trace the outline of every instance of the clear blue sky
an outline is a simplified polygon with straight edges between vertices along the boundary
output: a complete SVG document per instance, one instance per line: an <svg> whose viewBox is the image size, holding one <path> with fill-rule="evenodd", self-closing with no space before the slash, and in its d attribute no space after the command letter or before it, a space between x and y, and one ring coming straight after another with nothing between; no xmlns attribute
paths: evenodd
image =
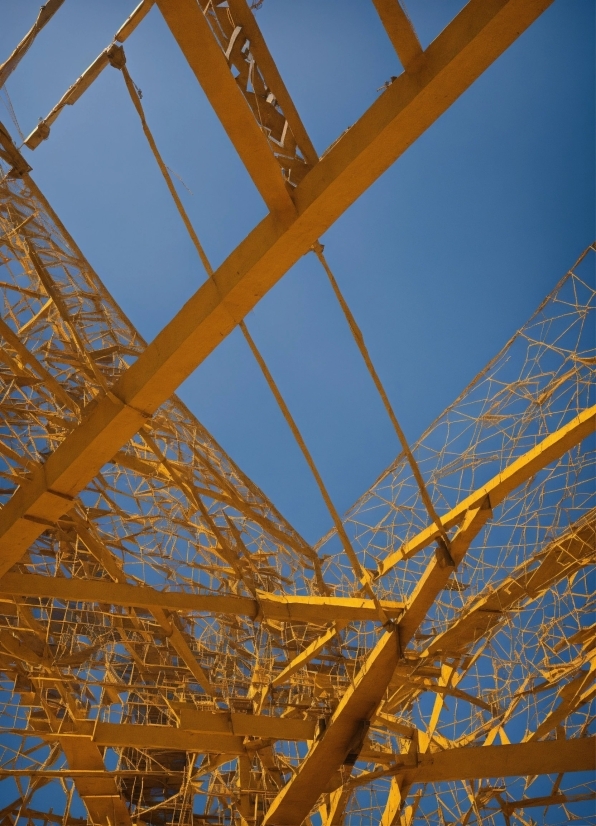
<svg viewBox="0 0 596 826"><path fill-rule="evenodd" d="M408 438L413 442L521 324L595 236L594 169L594 35L596 6L592 0L558 0L474 85L323 237L329 261L358 319ZM151 339L205 278L147 146L119 73L110 67L76 105L63 112L50 137L34 154L24 150L36 180L107 286L145 337ZM373 481L398 452L395 439L315 258L302 259L246 320L293 411L340 510L345 510ZM142 91L147 117L166 162L193 192L179 190L212 262L217 266L265 213L265 208L155 8L126 45L129 70ZM317 150L321 152L375 100L378 86L401 69L369 0L266 0L256 15ZM331 524L299 453L241 337L235 332L181 388L181 396L218 440L308 539L316 540ZM22 131L27 134L104 47L137 0L66 0L7 85ZM463 0L407 0L406 4L424 45L431 41L463 5ZM40 0L2 0L1 62L35 19ZM3 99L0 117L18 138Z"/></svg>

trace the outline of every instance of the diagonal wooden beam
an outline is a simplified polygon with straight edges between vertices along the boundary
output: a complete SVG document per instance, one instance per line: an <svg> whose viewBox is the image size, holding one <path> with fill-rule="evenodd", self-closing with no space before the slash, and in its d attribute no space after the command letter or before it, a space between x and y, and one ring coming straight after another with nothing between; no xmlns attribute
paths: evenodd
<svg viewBox="0 0 596 826"><path fill-rule="evenodd" d="M290 679L292 675L320 653L342 628L343 624L335 621L330 628L312 642L302 651L292 659L274 679L270 683L271 687L282 685Z"/></svg>
<svg viewBox="0 0 596 826"><path fill-rule="evenodd" d="M572 528L545 548L537 556L540 561L538 566L536 557L524 563L496 587L488 586L447 630L433 639L422 656L430 657L441 651L463 652L471 645L483 637L506 616L508 610L535 598L564 578L571 575L596 557L596 514L592 512L584 523Z"/></svg>
<svg viewBox="0 0 596 826"><path fill-rule="evenodd" d="M481 507L485 503L491 508L495 508L516 488L530 479L533 475L561 457L569 450L596 430L596 405L586 409L561 428L546 437L533 448L518 458L483 486L472 493L441 518L444 528L449 529L463 521L469 513ZM409 558L436 540L439 536L438 527L433 524L417 534L400 548L387 556L379 567L379 576L384 575L401 561Z"/></svg>
<svg viewBox="0 0 596 826"><path fill-rule="evenodd" d="M412 71L420 67L423 56L423 51L413 26L406 12L398 0L373 0L374 5L402 65L406 71Z"/></svg>
<svg viewBox="0 0 596 826"><path fill-rule="evenodd" d="M344 763L353 763L362 744L368 723L380 704L398 660L399 654L395 631L386 631L366 660L351 686L346 691L320 740L315 743L295 774L273 801L263 822L263 826L300 826L307 816L336 773Z"/></svg>
<svg viewBox="0 0 596 826"><path fill-rule="evenodd" d="M4 85L12 73L16 68L31 46L39 33L63 4L64 0L49 0L43 5L42 5L37 18L30 30L15 48L11 54L0 66L0 88Z"/></svg>
<svg viewBox="0 0 596 826"><path fill-rule="evenodd" d="M68 713L63 720L58 720L47 706L44 710L47 718L44 725L48 732L54 732L45 739L59 739L58 733L65 723L67 728L75 730L66 738L61 738L60 743L69 767L63 774L67 777L73 777L74 785L86 808L91 822L100 826L131 826L132 821L125 802L120 793L114 777L106 769L103 758L103 750L87 736L77 734L78 729L86 730L93 727L92 721L80 720L74 727ZM56 688L60 691L60 676L55 666L45 668L46 676L57 677ZM27 647L19 644L13 636L13 641L22 651ZM42 631L41 638L45 636ZM68 694L68 688L64 694ZM29 652L35 656L33 651Z"/></svg>
<svg viewBox="0 0 596 826"><path fill-rule="evenodd" d="M0 574L6 572L45 529L71 508L73 499L80 491L238 323L357 198L466 90L471 83L548 7L553 0L471 0L427 50L423 68L413 76L402 74L377 100L364 116L334 145L294 191L297 214L288 224L280 221L278 216L268 215L234 251L105 395L86 414L83 421L12 497L0 514Z"/></svg>
<svg viewBox="0 0 596 826"><path fill-rule="evenodd" d="M233 14L234 18L243 29L250 41L250 47L259 66L267 80L268 85L282 109L289 123L300 148L304 154L306 160L311 166L318 162L318 155L302 122L300 116L270 53L265 40L249 7L246 0L228 0L228 4Z"/></svg>
<svg viewBox="0 0 596 826"><path fill-rule="evenodd" d="M295 212L289 191L284 181L278 164L265 136L256 120L231 71L225 56L213 34L199 4L194 0L157 0L157 4L166 22L230 139L269 210L277 215L292 216Z"/></svg>
<svg viewBox="0 0 596 826"><path fill-rule="evenodd" d="M436 599L446 585L450 577L467 552L472 541L492 514L487 501L484 507L469 509L463 522L450 544L450 554L443 548L437 550L436 558L430 562L421 577L407 605L403 616L399 623L398 630L402 649L408 645Z"/></svg>
<svg viewBox="0 0 596 826"><path fill-rule="evenodd" d="M448 750L423 756L419 768L405 772L411 783L454 781L512 776L529 776L570 772L589 771L596 769L596 736L566 740L556 740L499 746L479 747L470 747Z"/></svg>

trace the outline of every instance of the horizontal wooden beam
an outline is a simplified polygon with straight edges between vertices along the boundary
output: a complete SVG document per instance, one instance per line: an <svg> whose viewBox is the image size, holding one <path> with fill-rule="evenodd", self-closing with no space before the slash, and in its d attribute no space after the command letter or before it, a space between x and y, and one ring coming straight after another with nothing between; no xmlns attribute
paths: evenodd
<svg viewBox="0 0 596 826"><path fill-rule="evenodd" d="M378 621L378 610L374 602L370 599L323 596L312 596L278 595L270 593L258 592L259 604L262 612L265 617L279 620L317 622L325 623L332 622L344 622L361 620ZM379 602L383 610L390 619L398 619L404 611L404 603L395 601L381 600Z"/></svg>
<svg viewBox="0 0 596 826"><path fill-rule="evenodd" d="M141 749L152 749L193 752L199 754L221 754L238 755L245 754L244 737L232 734L208 734L178 729L170 726L117 723L97 723L91 741L99 746L118 748L131 747Z"/></svg>
<svg viewBox="0 0 596 826"><path fill-rule="evenodd" d="M314 720L308 720L285 718L274 716L238 713L202 711L189 704L179 703L170 703L174 712L178 716L180 729L206 734L214 734L259 737L265 739L296 741L303 741L312 740L315 735L316 724Z"/></svg>
<svg viewBox="0 0 596 826"><path fill-rule="evenodd" d="M29 597L52 598L64 601L99 603L152 610L159 608L174 611L192 611L247 616L254 619L260 616L270 619L321 624L339 619L349 621L378 620L378 612L372 600L359 598L307 596L281 596L264 592L257 592L258 599L232 595L198 594L181 591L161 591L148 586L103 580L80 579L61 577L50 577L34 574L15 574L9 573L0 578L0 598ZM382 605L388 616L394 619L399 617L403 610L403 603L383 601Z"/></svg>
<svg viewBox="0 0 596 826"><path fill-rule="evenodd" d="M37 125L23 142L31 150L35 150L50 134L50 128L56 121L64 107L74 105L80 98L93 84L108 65L113 61L118 65L118 59L124 62L124 56L121 49L113 43L103 51L70 87L45 118L41 119ZM143 20L153 6L154 0L142 0L118 31L113 39L123 43Z"/></svg>
<svg viewBox="0 0 596 826"><path fill-rule="evenodd" d="M426 51L423 68L411 76L404 72L376 101L360 120L329 150L295 190L296 216L288 223L272 213L260 223L195 294L114 385L110 393L95 402L81 422L11 498L0 514L0 574L8 571L39 535L72 507L73 499L99 471L238 323L357 198L469 87L474 80L548 7L553 0L471 0ZM194 0L184 0L185 6L194 4Z"/></svg>
<svg viewBox="0 0 596 826"><path fill-rule="evenodd" d="M87 810L91 822L100 826L131 826L132 819L114 777L106 771L103 759L103 750L88 738L75 735L63 740L61 746L69 766L75 773L79 770L93 770L95 775L85 776L73 775L75 787Z"/></svg>
<svg viewBox="0 0 596 826"><path fill-rule="evenodd" d="M596 770L596 736L566 740L555 740L498 746L470 747L443 751L423 756L419 767L406 773L408 780L413 783L456 781L490 778L528 776L574 772L587 772Z"/></svg>
<svg viewBox="0 0 596 826"><path fill-rule="evenodd" d="M73 761L71 768L75 769L76 755L96 754L98 746L127 747L192 751L199 753L245 754L244 737L253 737L272 740L307 741L315 737L316 721L220 711L203 711L189 704L171 702L171 708L178 720L178 727L167 725L151 725L86 721L79 723L76 732L54 731L50 726L40 727L38 723L34 735L47 740L58 740L69 747ZM76 768L90 768L78 761Z"/></svg>
<svg viewBox="0 0 596 826"><path fill-rule="evenodd" d="M8 58L0 66L0 88L4 85L12 73L30 48L39 33L63 4L64 0L47 0L46 4L42 5L37 18L30 30L16 47Z"/></svg>

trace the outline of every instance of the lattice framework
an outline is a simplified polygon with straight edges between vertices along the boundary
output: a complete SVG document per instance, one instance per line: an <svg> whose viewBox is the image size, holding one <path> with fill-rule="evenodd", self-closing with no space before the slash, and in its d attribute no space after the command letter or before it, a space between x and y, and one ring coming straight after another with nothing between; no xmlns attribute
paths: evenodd
<svg viewBox="0 0 596 826"><path fill-rule="evenodd" d="M333 531L312 549L177 399L154 390L161 366L96 276L28 174L29 167L2 128L0 210L2 432L0 546L2 550L0 658L3 733L0 760L6 826L26 817L30 823L78 823L127 824L296 824L530 823L526 810L541 811L544 823L566 823L593 810L594 627L593 612L595 528L594 455L594 249L587 250L529 321L411 449L403 452ZM191 0L161 0L157 3L281 229L272 253L282 251L300 223L304 204L322 214L309 241L326 268L317 236L334 212L311 198L319 161L249 9L242 0L207 5L204 18ZM411 94L409 82L439 84L441 59L465 89L470 57L486 35L498 54L541 11L541 3L503 0L495 12L472 0L452 25L450 37L422 51L404 11L395 0L374 0L406 72L381 96L388 107ZM108 64L127 73L121 45L153 6L144 0L107 48L26 141L37 147L65 105L73 104ZM225 270L211 272L197 300L216 289L225 311L239 322L247 308L230 304ZM368 114L328 152L332 164L356 149L369 128ZM61 3L53 2L0 72L5 79ZM455 40L469 61L463 71L443 44ZM197 63L187 22L209 58ZM270 242L267 221L249 243ZM357 340L360 333L348 308L345 315ZM230 258L240 261L248 248L242 245ZM54 469L65 464L68 486ZM490 28L498 17L499 43Z"/></svg>

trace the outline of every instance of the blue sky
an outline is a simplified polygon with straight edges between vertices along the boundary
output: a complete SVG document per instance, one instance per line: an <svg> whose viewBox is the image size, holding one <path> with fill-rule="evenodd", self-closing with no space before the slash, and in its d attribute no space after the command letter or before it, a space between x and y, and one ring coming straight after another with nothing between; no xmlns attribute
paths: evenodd
<svg viewBox="0 0 596 826"><path fill-rule="evenodd" d="M558 0L322 238L329 262L353 310L408 438L413 442L511 336L595 236L594 169L594 28L596 8L592 0ZM147 340L154 336L206 277L147 146L119 72L109 68L75 106L64 111L47 141L33 153L24 150L34 177L111 292ZM299 424L341 512L370 485L398 451L395 438L315 257L303 258L246 319ZM155 8L126 44L129 71L142 92L147 117L166 163L185 182L178 189L213 265L218 265L266 213L262 202ZM369 0L266 0L256 17L319 153L366 110L385 81L401 69ZM180 395L230 454L309 540L316 540L331 524L307 469L241 336L235 331L183 386ZM22 132L28 133L103 48L136 4L135 0L66 0L7 84ZM406 4L424 46L431 41L463 5L461 0L409 0ZM2 0L1 62L36 17L40 0ZM1 97L0 119L19 137Z"/></svg>

